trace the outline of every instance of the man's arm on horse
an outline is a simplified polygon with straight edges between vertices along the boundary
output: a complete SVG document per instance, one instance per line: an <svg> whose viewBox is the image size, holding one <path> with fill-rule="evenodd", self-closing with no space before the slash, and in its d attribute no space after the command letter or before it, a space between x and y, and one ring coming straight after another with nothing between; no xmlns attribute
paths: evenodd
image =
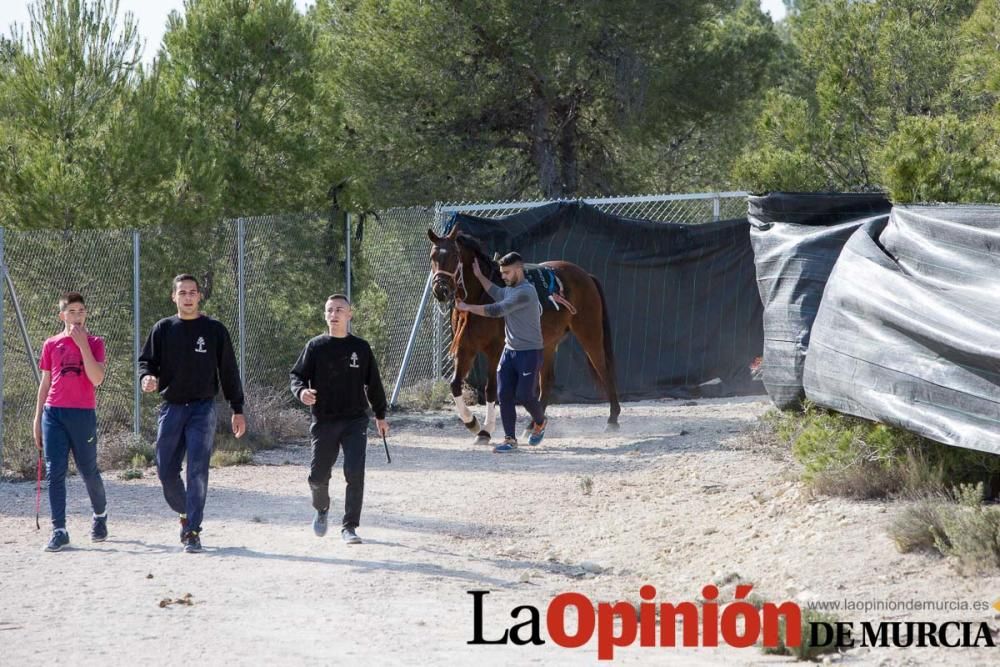
<svg viewBox="0 0 1000 667"><path fill-rule="evenodd" d="M464 310L472 313L476 315L495 318L500 318L505 316L511 312L530 303L532 299L531 294L521 290L512 290L504 292L502 299L495 303L483 305L469 304L459 301L456 302L456 307L460 310Z"/></svg>
<svg viewBox="0 0 1000 667"><path fill-rule="evenodd" d="M502 288L493 283L482 271L479 265L478 259L474 259L473 264L473 273L480 282L483 288L495 301L499 301L502 293Z"/></svg>

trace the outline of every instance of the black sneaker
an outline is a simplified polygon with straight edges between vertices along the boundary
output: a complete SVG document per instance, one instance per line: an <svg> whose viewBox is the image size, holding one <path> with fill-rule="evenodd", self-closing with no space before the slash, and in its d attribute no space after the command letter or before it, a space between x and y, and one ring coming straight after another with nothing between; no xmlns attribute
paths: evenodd
<svg viewBox="0 0 1000 667"><path fill-rule="evenodd" d="M362 540L357 534L354 528L343 528L341 532L342 538L345 543L351 545L361 544Z"/></svg>
<svg viewBox="0 0 1000 667"><path fill-rule="evenodd" d="M187 553L199 553L203 551L199 532L195 531L190 531L185 534L183 541L184 543L184 551Z"/></svg>
<svg viewBox="0 0 1000 667"><path fill-rule="evenodd" d="M70 539L68 533L65 529L55 529L45 549L46 552L58 552L70 544Z"/></svg>
<svg viewBox="0 0 1000 667"><path fill-rule="evenodd" d="M186 543L185 540L185 536L188 531L188 518L184 515L179 515L180 531L180 540L182 544Z"/></svg>
<svg viewBox="0 0 1000 667"><path fill-rule="evenodd" d="M317 510L312 525L314 533L318 537L323 537L327 533L328 525L327 519L328 511L321 511Z"/></svg>
<svg viewBox="0 0 1000 667"><path fill-rule="evenodd" d="M91 534L91 540L94 542L102 542L108 537L107 524L107 512L102 516L94 516L93 519Z"/></svg>

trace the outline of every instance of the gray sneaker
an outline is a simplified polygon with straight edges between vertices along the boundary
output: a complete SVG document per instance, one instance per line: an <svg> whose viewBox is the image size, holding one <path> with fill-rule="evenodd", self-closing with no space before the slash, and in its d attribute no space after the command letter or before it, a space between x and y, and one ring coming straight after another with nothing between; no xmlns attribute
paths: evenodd
<svg viewBox="0 0 1000 667"><path fill-rule="evenodd" d="M107 512L102 516L94 516L93 518L91 534L91 540L94 542L102 542L108 537L107 522Z"/></svg>
<svg viewBox="0 0 1000 667"><path fill-rule="evenodd" d="M55 529L45 549L48 552L59 552L65 547L69 545L70 541L68 533L65 529Z"/></svg>
<svg viewBox="0 0 1000 667"><path fill-rule="evenodd" d="M184 552L189 553L199 553L203 551L203 549L200 538L200 533L197 531L189 531L185 534L184 541Z"/></svg>
<svg viewBox="0 0 1000 667"><path fill-rule="evenodd" d="M327 517L328 515L328 511L321 511L317 510L312 525L314 533L317 537L323 537L327 533L328 525Z"/></svg>
<svg viewBox="0 0 1000 667"><path fill-rule="evenodd" d="M361 544L362 540L356 533L354 528L343 528L341 532L342 538L345 543L351 545Z"/></svg>

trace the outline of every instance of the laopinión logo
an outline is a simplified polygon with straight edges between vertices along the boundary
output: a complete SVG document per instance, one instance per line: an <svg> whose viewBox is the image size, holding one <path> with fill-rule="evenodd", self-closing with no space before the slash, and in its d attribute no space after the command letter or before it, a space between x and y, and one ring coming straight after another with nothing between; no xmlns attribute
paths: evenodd
<svg viewBox="0 0 1000 667"><path fill-rule="evenodd" d="M595 603L584 594L573 592L560 593L550 601L545 612L544 631L553 643L564 648L580 648L596 636L598 660L612 660L616 648L638 645L644 648L715 647L722 643L738 649L758 645L774 648L781 642L788 647L801 647L803 630L801 609L795 602L765 603L758 607L747 600L753 585L737 585L733 601L721 608L718 602L719 590L714 584L702 587L702 602L655 602L656 590L649 584L639 589L641 602L637 605L627 601ZM918 646L969 647L996 646L987 623L961 622L932 623L924 622L861 622L860 635L855 635L855 623L811 621L808 625L810 643L814 646L855 647L859 636L861 646L901 647ZM541 610L531 605L518 605L510 611L511 618L518 622L500 632L495 629L488 636L484 624L484 601L490 590L469 590L473 599L473 638L466 643L472 645L545 645ZM576 616L575 629L567 627L567 616ZM681 642L677 643L678 623L681 629Z"/></svg>

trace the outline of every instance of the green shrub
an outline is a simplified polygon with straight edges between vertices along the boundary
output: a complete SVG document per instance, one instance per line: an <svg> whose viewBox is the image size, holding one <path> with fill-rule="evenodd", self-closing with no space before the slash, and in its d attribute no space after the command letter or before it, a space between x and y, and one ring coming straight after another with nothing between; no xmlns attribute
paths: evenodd
<svg viewBox="0 0 1000 667"><path fill-rule="evenodd" d="M995 573L1000 567L1000 509L983 505L983 484L956 487L949 496L940 495L921 499L904 509L888 529L900 551L931 550L953 559L958 570L964 574Z"/></svg>
<svg viewBox="0 0 1000 667"><path fill-rule="evenodd" d="M400 392L398 401L401 408L405 410L422 411L433 411L447 409L453 402L449 383L444 380L425 380L417 383Z"/></svg>
<svg viewBox="0 0 1000 667"><path fill-rule="evenodd" d="M209 463L213 468L253 464L253 453L248 449L240 449L238 450L218 450L214 452Z"/></svg>
<svg viewBox="0 0 1000 667"><path fill-rule="evenodd" d="M943 445L899 428L825 410L806 402L802 409L782 412L770 411L761 418L761 427L772 433L774 438L790 450L803 467L803 479L818 493L859 498L876 498L905 494L917 496L943 492L952 485L964 483L982 483L990 485L990 495L996 494L995 480L1000 479L1000 456Z"/></svg>
<svg viewBox="0 0 1000 667"><path fill-rule="evenodd" d="M918 551L939 552L937 547L938 539L944 536L943 506L947 499L944 495L933 495L918 500L904 508L893 520L888 531L900 552L905 553Z"/></svg>
<svg viewBox="0 0 1000 667"><path fill-rule="evenodd" d="M112 470L125 468L130 466L134 468L144 468L151 464L155 461L155 447L142 437L136 435L130 431L119 430L110 433L102 432L99 438L98 455L99 465L102 470ZM141 464L136 463L141 460Z"/></svg>
<svg viewBox="0 0 1000 667"><path fill-rule="evenodd" d="M824 646L814 646L810 641L812 637L811 628L811 623L818 623L823 622L832 625L838 621L835 617L809 609L803 609L801 616L801 642L799 646L791 647L786 645L787 637L787 631L786 622L784 617L779 618L779 639L776 647L762 647L762 651L767 654L786 655L793 655L799 660L813 660L824 653L836 653L837 649L833 641Z"/></svg>
<svg viewBox="0 0 1000 667"><path fill-rule="evenodd" d="M942 533L936 535L935 546L946 556L953 557L960 571L966 574L973 574L996 571L1000 566L1000 510L994 507L987 507L982 504L983 492L982 484L974 485L963 485L955 490L955 501L942 514L941 521L943 525Z"/></svg>

